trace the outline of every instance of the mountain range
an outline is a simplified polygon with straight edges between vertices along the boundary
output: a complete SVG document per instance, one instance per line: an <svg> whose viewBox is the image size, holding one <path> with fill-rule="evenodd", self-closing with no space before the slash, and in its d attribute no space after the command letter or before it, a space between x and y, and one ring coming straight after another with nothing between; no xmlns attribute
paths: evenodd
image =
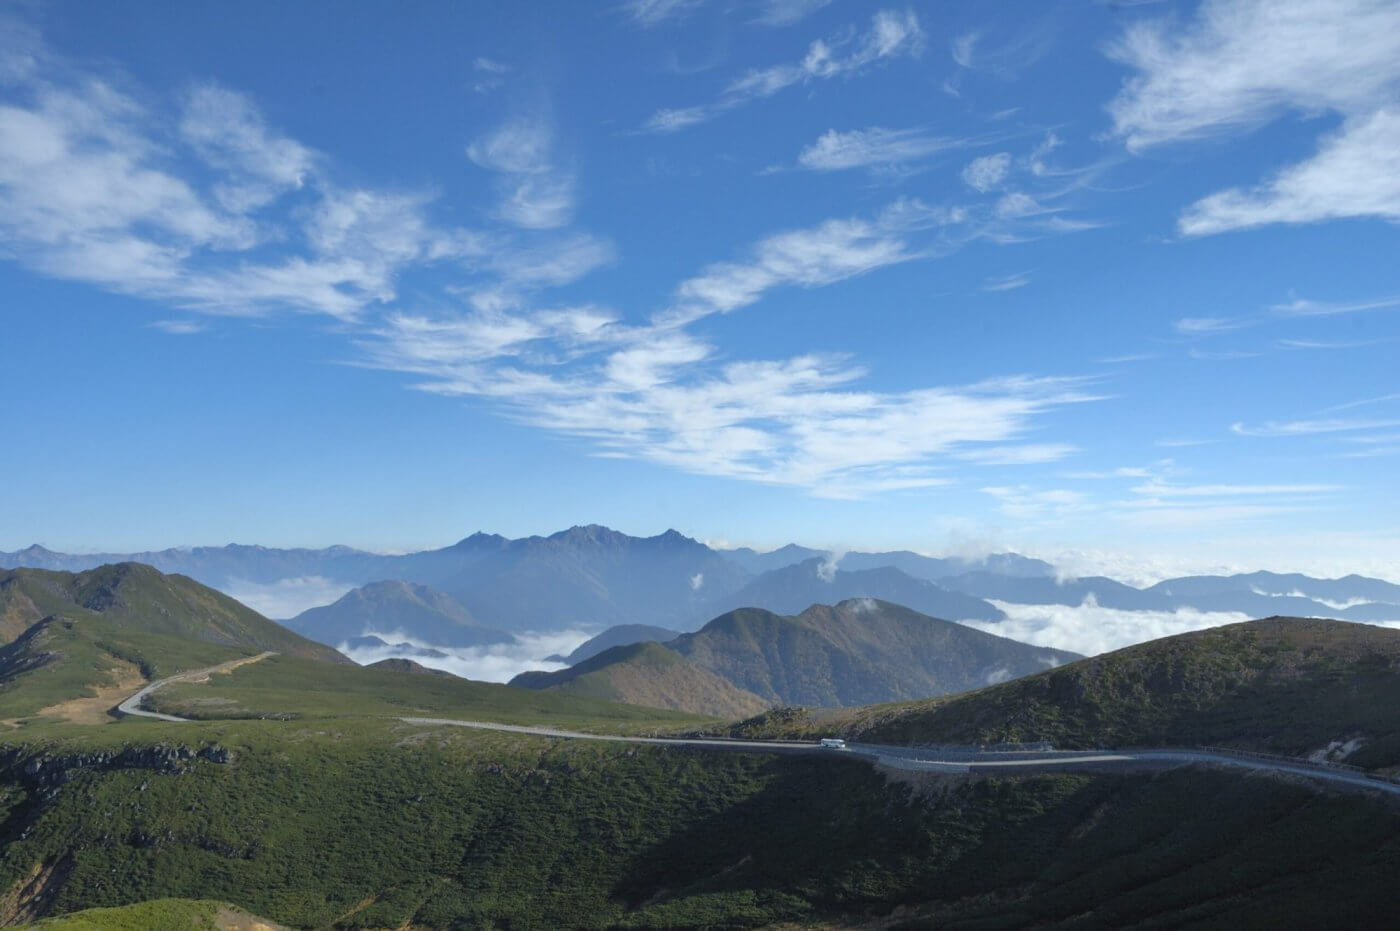
<svg viewBox="0 0 1400 931"><path fill-rule="evenodd" d="M1186 576L1140 589L1106 577L1061 578L1049 563L1008 552L976 558L934 558L907 551L830 554L793 544L768 552L713 548L672 530L653 537L634 537L592 524L549 535L514 539L478 532L448 547L398 555L376 554L341 546L318 549L281 549L241 545L176 549L130 554L65 555L38 546L0 555L0 565L78 571L117 561L143 562L166 572L178 572L225 591L312 579L340 586L337 591L390 580L427 587L439 594L419 594L441 607L441 594L456 603L446 614L466 613L480 629L510 634L523 631L596 630L638 624L686 631L736 607L759 607L786 615L858 595L882 598L947 619L995 621L1004 615L996 604L1096 605L1125 610L1236 612L1256 616L1284 614L1364 621L1400 619L1400 584L1354 575L1336 579L1262 572L1224 576ZM351 605L342 605L340 621L321 615L299 621L336 627L336 636L353 626ZM433 621L425 630L452 630ZM402 609L385 605L386 617ZM369 592L353 600L374 601Z"/></svg>

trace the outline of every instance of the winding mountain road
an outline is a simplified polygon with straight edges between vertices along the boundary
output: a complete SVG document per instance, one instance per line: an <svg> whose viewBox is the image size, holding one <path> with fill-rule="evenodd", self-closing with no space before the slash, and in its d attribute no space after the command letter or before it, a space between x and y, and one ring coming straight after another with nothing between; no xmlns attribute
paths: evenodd
<svg viewBox="0 0 1400 931"><path fill-rule="evenodd" d="M843 749L828 749L811 742L747 740L720 738L655 737L595 734L544 727L430 717L398 717L410 725L461 727L550 738L699 748L713 750L777 753L846 753L900 771L960 774L980 774L1049 771L1170 768L1188 765L1213 765L1314 779L1341 790L1379 792L1400 797L1400 784L1369 776L1364 773L1317 764L1224 751L1171 748L1131 750L1066 751L989 751L977 749L926 748L850 743ZM151 682L119 704L116 713L179 723L194 723L189 719L142 709L141 704L150 693L178 681L196 681L277 655L274 650L201 669L189 671Z"/></svg>
<svg viewBox="0 0 1400 931"><path fill-rule="evenodd" d="M116 712L119 716L132 716L149 718L170 722L189 722L189 719L147 710L141 706L147 696L171 683L182 681L206 681L212 674L228 672L245 665L255 663L276 655L276 651L266 651L255 656L243 657L212 666L188 671L153 681L117 705Z"/></svg>
<svg viewBox="0 0 1400 931"><path fill-rule="evenodd" d="M464 727L554 738L695 747L719 750L791 753L849 753L894 769L918 772L971 773L1162 768L1190 765L1214 765L1316 779L1340 789L1377 791L1400 797L1400 784L1320 764L1313 764L1214 751L1167 748L1161 749L1094 751L989 751L904 747L851 743L843 750L826 749L808 742L743 740L716 738L673 738L591 734L550 728L440 718L400 717L403 722L416 725Z"/></svg>

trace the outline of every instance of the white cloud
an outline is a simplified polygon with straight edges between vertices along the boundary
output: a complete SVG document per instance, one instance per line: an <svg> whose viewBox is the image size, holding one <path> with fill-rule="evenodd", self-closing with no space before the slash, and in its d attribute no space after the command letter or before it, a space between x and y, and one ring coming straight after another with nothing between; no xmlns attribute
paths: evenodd
<svg viewBox="0 0 1400 931"><path fill-rule="evenodd" d="M192 335L202 332L206 329L205 325L202 321L187 319L165 319L152 321L148 326L171 335Z"/></svg>
<svg viewBox="0 0 1400 931"><path fill-rule="evenodd" d="M560 168L555 164L552 128L541 118L520 118L508 122L491 133L467 146L468 157L479 166L502 174L501 197L496 213L500 218L527 229L553 229L567 224L571 218L575 203L575 181L572 172Z"/></svg>
<svg viewBox="0 0 1400 931"><path fill-rule="evenodd" d="M1386 0L1302 0L1284 5L1268 0L1205 0L1190 23L1178 30L1167 20L1136 24L1111 46L1110 55L1137 71L1109 106L1116 130L1132 150L1253 128L1291 112L1309 116L1328 112L1342 116L1341 128L1324 140L1313 158L1286 168L1257 188L1224 190L1198 201L1183 213L1178 224L1183 235L1204 235L1277 223L1307 223L1346 217L1377 217L1400 221L1400 117L1393 108L1400 83L1400 6Z"/></svg>
<svg viewBox="0 0 1400 931"><path fill-rule="evenodd" d="M473 60L473 69L491 74L503 74L508 73L512 70L509 65L490 58L485 56L479 56Z"/></svg>
<svg viewBox="0 0 1400 931"><path fill-rule="evenodd" d="M216 85L204 85L196 88L188 95L179 127L180 134L207 163L223 172L223 179L215 185L213 193L222 206L235 213L244 213L266 205L287 191L301 188L314 172L317 155L298 142L276 133L267 126L261 115L246 97Z"/></svg>
<svg viewBox="0 0 1400 931"><path fill-rule="evenodd" d="M383 639L389 646L350 649L346 643L337 647L355 662L365 665L391 658L409 658L428 668L444 670L464 678L480 681L504 683L520 673L531 670L552 671L567 668L565 664L546 661L546 657L553 655L567 655L589 638L589 634L579 631L515 634L515 642L472 648L436 646L407 637L398 631L371 631L365 633ZM396 647L402 642L419 649L429 647L447 655L441 657L425 656L414 649L404 650Z"/></svg>
<svg viewBox="0 0 1400 931"><path fill-rule="evenodd" d="M844 132L829 130L799 154L798 165L809 170L834 171L856 168L892 168L906 163L921 161L939 152L965 145L966 141L932 136L921 130L872 127L867 129Z"/></svg>
<svg viewBox="0 0 1400 931"><path fill-rule="evenodd" d="M1253 437L1274 437L1305 436L1374 429L1384 429L1400 426L1400 420L1390 419L1329 418L1278 422L1271 421L1257 426L1250 426L1243 423L1234 423L1230 429L1237 435Z"/></svg>
<svg viewBox="0 0 1400 931"><path fill-rule="evenodd" d="M688 320L712 313L726 313L753 303L771 288L793 285L811 287L826 285L877 269L917 259L918 253L910 249L898 230L883 222L852 219L827 221L816 227L777 234L758 243L747 261L716 264L678 286L674 318Z"/></svg>
<svg viewBox="0 0 1400 931"><path fill-rule="evenodd" d="M1011 157L1009 153L1003 152L977 158L968 163L963 170L961 177L968 186L980 192L986 193L998 187L1005 180L1011 165Z"/></svg>
<svg viewBox="0 0 1400 931"><path fill-rule="evenodd" d="M1387 297L1373 300L1352 302L1322 302L1301 298L1297 298L1285 304L1274 305L1270 308L1273 312L1285 316L1328 316L1378 310L1386 310L1400 308L1400 297Z"/></svg>
<svg viewBox="0 0 1400 931"><path fill-rule="evenodd" d="M1298 224L1345 218L1371 217L1400 222L1400 110L1381 110L1346 124L1339 132L1324 140L1317 154L1306 162L1286 168L1268 182L1252 190L1230 189L1213 194L1191 205L1180 217L1178 227L1184 236L1204 235L1281 223Z"/></svg>
<svg viewBox="0 0 1400 931"><path fill-rule="evenodd" d="M833 0L759 0L760 11L754 22L771 26L787 26L795 23L830 4Z"/></svg>
<svg viewBox="0 0 1400 931"><path fill-rule="evenodd" d="M1205 0L1190 23L1175 31L1171 20L1137 23L1109 48L1112 57L1137 71L1109 106L1117 130L1134 149L1260 125L1290 110L1312 114L1329 111L1351 114L1370 112L1393 95L1400 72L1400 8L1387 0L1296 0L1285 5L1269 0Z"/></svg>
<svg viewBox="0 0 1400 931"><path fill-rule="evenodd" d="M973 67L975 50L980 34L976 32L968 32L957 37L950 43L950 53L955 63L964 69Z"/></svg>
<svg viewBox="0 0 1400 931"><path fill-rule="evenodd" d="M221 586L221 591L267 617L282 620L289 619L311 608L331 604L356 587L353 583L341 582L320 576L287 577L270 583L234 579Z"/></svg>
<svg viewBox="0 0 1400 931"><path fill-rule="evenodd" d="M1031 279L1029 273L1021 272L1004 276L986 279L981 286L981 290L993 293L1015 290L1024 287L1030 283Z"/></svg>
<svg viewBox="0 0 1400 931"><path fill-rule="evenodd" d="M623 11L636 23L644 27L651 27L686 17L705 2L703 0L627 0L622 5Z"/></svg>
<svg viewBox="0 0 1400 931"><path fill-rule="evenodd" d="M1094 508L1089 498L1081 492L1067 489L1050 489L1038 490L1024 485L1014 486L989 486L980 490L998 500L1001 512L1009 517L1020 520L1032 520L1061 518Z"/></svg>
<svg viewBox="0 0 1400 931"><path fill-rule="evenodd" d="M1183 318L1176 320L1173 324L1173 328L1179 333L1187 335L1203 335L1233 331L1248 326L1250 322L1239 318L1202 317L1198 318Z"/></svg>
<svg viewBox="0 0 1400 931"><path fill-rule="evenodd" d="M917 17L912 10L903 11L883 10L875 14L868 29L857 36L843 36L811 42L803 61L752 70L730 83L712 104L657 111L645 124L644 129L659 132L671 132L715 118L723 113L759 99L769 97L793 85L859 73L874 64L897 57L916 56L922 51L924 36Z"/></svg>
<svg viewBox="0 0 1400 931"><path fill-rule="evenodd" d="M100 79L54 66L67 79L62 84L30 76L13 103L0 105L0 235L11 255L40 272L204 312L248 314L294 309L352 319L370 305L393 299L398 274L406 264L458 255L470 246L470 235L433 229L425 218L427 197L337 189L323 175L320 155L271 129L248 99L213 85L202 85L184 96L178 119L152 109ZM282 257L269 258L257 247L278 242Z"/></svg>
<svg viewBox="0 0 1400 931"><path fill-rule="evenodd" d="M1100 607L1091 599L1081 606L1029 605L993 601L1008 617L1003 622L962 621L967 625L990 633L1039 646L1067 650L1091 656L1163 637L1250 620L1248 615L1226 612L1203 612L1187 609L1172 611L1125 611Z"/></svg>
<svg viewBox="0 0 1400 931"><path fill-rule="evenodd" d="M1185 485L1169 483L1156 479L1152 480L1131 490L1136 494L1154 498L1261 496L1296 495L1308 495L1328 493L1339 490L1339 486L1323 484L1215 484Z"/></svg>
<svg viewBox="0 0 1400 931"><path fill-rule="evenodd" d="M987 465L1017 465L1038 464L1057 461L1078 452L1079 448L1071 444L1059 443L1042 443L992 447L973 450L958 454L957 458L967 461Z"/></svg>

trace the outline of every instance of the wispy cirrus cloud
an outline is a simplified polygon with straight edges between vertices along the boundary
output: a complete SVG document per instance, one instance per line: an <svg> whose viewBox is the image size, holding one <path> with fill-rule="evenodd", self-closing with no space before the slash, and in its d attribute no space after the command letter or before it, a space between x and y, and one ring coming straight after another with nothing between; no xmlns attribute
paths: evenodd
<svg viewBox="0 0 1400 931"><path fill-rule="evenodd" d="M1031 280L1029 272L1020 272L1004 276L987 279L980 288L984 291L994 293L1019 289L1029 284Z"/></svg>
<svg viewBox="0 0 1400 931"><path fill-rule="evenodd" d="M1273 305L1270 309L1280 316L1297 317L1331 316L1378 310L1387 310L1400 308L1400 297L1385 297L1371 300L1347 302L1324 302L1301 298L1296 298L1290 302Z"/></svg>
<svg viewBox="0 0 1400 931"><path fill-rule="evenodd" d="M619 9L635 24L645 27L652 27L682 19L688 16L704 4L704 0L626 0Z"/></svg>
<svg viewBox="0 0 1400 931"><path fill-rule="evenodd" d="M753 21L760 24L771 26L786 26L791 25L822 9L831 4L834 0L760 0L758 14Z"/></svg>
<svg viewBox="0 0 1400 931"><path fill-rule="evenodd" d="M1173 327L1178 333L1186 335L1207 335L1235 331L1251 325L1252 321L1242 318L1210 317L1179 318L1173 323Z"/></svg>
<svg viewBox="0 0 1400 931"><path fill-rule="evenodd" d="M862 168L889 171L926 160L938 153L967 146L972 141L935 136L922 129L894 129L871 127L866 129L845 131L829 130L798 155L797 166L810 170L827 172Z"/></svg>
<svg viewBox="0 0 1400 931"><path fill-rule="evenodd" d="M1249 425L1242 422L1233 423L1230 430L1237 435L1251 437L1294 437L1400 427L1400 419L1356 418L1320 418L1289 421L1271 421L1256 425Z"/></svg>
<svg viewBox="0 0 1400 931"><path fill-rule="evenodd" d="M467 153L473 163L502 175L501 198L496 210L498 217L518 226L530 229L554 229L565 225L571 220L575 202L575 181L573 172L556 165L552 129L544 117L514 118L468 146Z"/></svg>
<svg viewBox="0 0 1400 931"><path fill-rule="evenodd" d="M877 63L900 57L916 56L923 50L924 34L914 11L881 10L874 15L867 30L855 36L841 36L812 42L805 57L799 62L752 70L730 83L714 102L689 107L659 110L647 122L642 129L654 132L674 132L716 118L724 113L757 100L767 98L795 85L857 74Z"/></svg>
<svg viewBox="0 0 1400 931"><path fill-rule="evenodd" d="M1309 223L1348 217L1375 217L1400 221L1400 111L1395 108L1400 80L1400 6L1375 0L1304 0L1282 7L1267 0L1207 0L1187 24L1164 20L1135 24L1110 46L1110 56L1136 71L1109 106L1116 131L1131 150L1249 130L1290 112L1338 114L1341 127L1323 138L1314 157L1284 169L1254 187L1226 189L1197 201L1182 213L1177 226L1183 235L1198 236L1279 223Z"/></svg>

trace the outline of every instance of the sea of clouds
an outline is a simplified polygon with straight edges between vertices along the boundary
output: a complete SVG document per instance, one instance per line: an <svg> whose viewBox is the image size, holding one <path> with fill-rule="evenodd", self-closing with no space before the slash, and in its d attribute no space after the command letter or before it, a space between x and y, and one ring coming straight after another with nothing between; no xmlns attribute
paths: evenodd
<svg viewBox="0 0 1400 931"><path fill-rule="evenodd" d="M266 617L285 620L294 617L308 609L333 603L357 586L353 583L343 582L318 576L284 578L268 583L232 579L219 586L221 591Z"/></svg>
<svg viewBox="0 0 1400 931"><path fill-rule="evenodd" d="M472 680L503 683L521 672L533 670L553 671L566 668L566 664L547 661L546 656L567 655L589 638L589 633L575 630L541 633L517 633L513 643L476 647L453 647L430 644L405 635L401 631L383 632L370 630L365 634L383 639L389 646L352 648L345 642L336 647L355 662L364 665L390 658L408 658L430 668L440 669ZM447 655L439 657L421 655L421 650L434 650ZM400 646L403 642L411 646L407 651Z"/></svg>
<svg viewBox="0 0 1400 931"><path fill-rule="evenodd" d="M1217 626L1251 620L1249 615L1232 612L1208 612L1185 608L1172 611L1130 611L1102 607L1089 599L1079 606L1022 604L998 601L992 602L1008 616L1004 621L962 621L966 625L1000 636L1036 645L1068 650L1085 655L1094 655L1150 640Z"/></svg>

